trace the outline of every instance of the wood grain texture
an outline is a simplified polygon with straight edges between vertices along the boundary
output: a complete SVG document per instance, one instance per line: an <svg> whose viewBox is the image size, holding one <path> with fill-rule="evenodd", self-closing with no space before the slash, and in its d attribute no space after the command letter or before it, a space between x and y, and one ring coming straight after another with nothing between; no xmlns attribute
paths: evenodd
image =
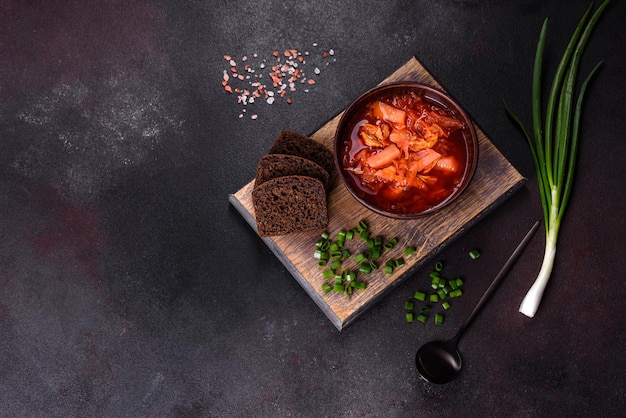
<svg viewBox="0 0 626 418"><path fill-rule="evenodd" d="M380 258L382 262L402 256L403 249L410 244L418 249L411 257L405 257L406 264L388 276L380 269L369 275L360 275L359 279L367 282L368 288L363 291L356 291L350 299L345 294L324 293L321 289L324 280L313 256L314 244L319 238L321 231L312 231L262 239L285 266L338 330L342 330L412 272L429 260L446 245L465 231L519 188L526 181L495 147L480 128L475 124L479 144L478 163L474 176L469 186L457 200L442 210L427 217L413 220L398 220L379 215L367 209L354 199L339 179L331 187L329 194L329 224L326 230L334 237L341 228L352 228L362 219L366 220L373 233L388 238L397 237L400 244ZM413 58L379 84L400 81L417 81L444 91L442 87L415 57ZM229 197L230 202L256 231L256 225L251 197L254 180ZM335 131L342 114L339 114L310 136L331 149ZM365 243L359 239L346 243L354 255ZM351 268L348 262L343 268Z"/></svg>

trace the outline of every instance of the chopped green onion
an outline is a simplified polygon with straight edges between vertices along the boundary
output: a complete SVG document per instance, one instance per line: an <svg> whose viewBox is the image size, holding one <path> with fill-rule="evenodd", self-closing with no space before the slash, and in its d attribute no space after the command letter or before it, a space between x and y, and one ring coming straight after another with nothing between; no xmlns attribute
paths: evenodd
<svg viewBox="0 0 626 418"><path fill-rule="evenodd" d="M350 283L352 283L354 288L357 289L361 290L366 289L367 285L365 282L355 281L354 281Z"/></svg>
<svg viewBox="0 0 626 418"><path fill-rule="evenodd" d="M406 320L408 323L412 323L414 320L414 316L413 312L406 312L405 316Z"/></svg>
<svg viewBox="0 0 626 418"><path fill-rule="evenodd" d="M404 252L405 256L409 256L416 252L416 248L411 246L406 248L405 248Z"/></svg>
<svg viewBox="0 0 626 418"><path fill-rule="evenodd" d="M372 268L370 264L368 263L362 263L359 268L359 271L362 273L366 274L370 274L372 270Z"/></svg>
<svg viewBox="0 0 626 418"><path fill-rule="evenodd" d="M451 304L448 300L451 298L459 297L463 294L461 288L464 284L463 280L459 277L452 279L446 279L443 274L444 263L440 261L435 264L434 268L429 274L431 287L434 291L428 295L420 291L416 291L413 296L416 301L425 302L430 304L422 304L421 309L413 309L412 311L420 314L416 319L421 322L426 322L428 315L434 315L434 320L436 325L442 325L444 321L444 316L443 312L450 309ZM429 314L432 309L433 313Z"/></svg>
<svg viewBox="0 0 626 418"><path fill-rule="evenodd" d="M391 249L397 244L398 240L397 238L393 238L386 243L384 245L385 250L389 250Z"/></svg>
<svg viewBox="0 0 626 418"><path fill-rule="evenodd" d="M353 289L366 289L366 283L357 281L358 273L368 274L379 268L378 260L381 256L383 251L392 249L399 241L395 236L386 242L383 236L372 234L365 220L361 220L356 227L349 229L341 228L332 240L328 231L324 231L315 243L314 257L317 261L318 267L322 270L323 278L335 283L324 283L322 290L328 291L333 290L338 293L343 289L347 295L351 296ZM351 258L351 249L344 248L345 241L353 239L357 233L367 244L368 248L365 252L356 253L355 260L358 266L358 270L341 270L344 263ZM395 269L405 264L403 257L386 261L384 265L384 272L391 275Z"/></svg>
<svg viewBox="0 0 626 418"><path fill-rule="evenodd" d="M341 284L335 284L333 288L334 292L337 293L343 293L345 291L345 287Z"/></svg>
<svg viewBox="0 0 626 418"><path fill-rule="evenodd" d="M413 310L414 308L414 303L411 301L405 301L405 302L404 306L405 310Z"/></svg>
<svg viewBox="0 0 626 418"><path fill-rule="evenodd" d="M438 289L439 287L439 283L441 279L437 274L436 276L432 278L431 283L431 287L434 289Z"/></svg>
<svg viewBox="0 0 626 418"><path fill-rule="evenodd" d="M330 256L328 252L317 249L317 250L314 251L314 258L320 260L328 260Z"/></svg>
<svg viewBox="0 0 626 418"><path fill-rule="evenodd" d="M343 255L341 251L333 251L335 252L331 252L330 257L331 259L336 260L341 259Z"/></svg>
<svg viewBox="0 0 626 418"><path fill-rule="evenodd" d="M367 241L367 245L370 250L379 246L380 246L382 241L380 236L371 237L371 236L365 241Z"/></svg>
<svg viewBox="0 0 626 418"><path fill-rule="evenodd" d="M417 300L420 301L425 301L426 297L426 294L422 292L418 291L416 291L413 297Z"/></svg>
<svg viewBox="0 0 626 418"><path fill-rule="evenodd" d="M469 254L470 258L474 260L480 257L480 252L478 250L474 249L469 252Z"/></svg>
<svg viewBox="0 0 626 418"><path fill-rule="evenodd" d="M342 262L339 260L337 260L330 264L330 268L333 270L335 270L341 267L342 266Z"/></svg>
<svg viewBox="0 0 626 418"><path fill-rule="evenodd" d="M349 286L345 286L345 291L347 296L350 297L352 296L353 292L353 287L348 285Z"/></svg>
<svg viewBox="0 0 626 418"><path fill-rule="evenodd" d="M322 290L326 293L328 293L333 289L328 283L324 283L322 286Z"/></svg>

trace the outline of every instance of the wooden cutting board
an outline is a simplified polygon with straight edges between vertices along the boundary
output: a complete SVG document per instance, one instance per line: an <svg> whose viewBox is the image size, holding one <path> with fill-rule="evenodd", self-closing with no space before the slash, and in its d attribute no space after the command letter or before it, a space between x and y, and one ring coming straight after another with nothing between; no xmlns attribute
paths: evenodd
<svg viewBox="0 0 626 418"><path fill-rule="evenodd" d="M399 243L381 258L382 265L387 259L401 257L406 246L413 246L418 249L411 257L404 257L406 264L389 275L384 273L382 267L368 275L359 274L359 279L367 283L367 289L357 291L349 298L345 294L325 293L321 287L325 281L313 255L316 241L320 238L320 231L311 231L262 239L339 331L344 328L375 303L387 292L439 252L442 248L464 232L523 185L525 179L504 157L495 147L480 128L475 124L479 144L478 163L474 176L469 186L457 200L443 210L424 218L412 220L397 220L379 215L365 208L353 197L338 179L329 191L329 224L326 229L334 238L341 228L354 228L360 220L365 220L374 234L390 239L397 236ZM398 81L415 81L443 90L441 86L416 58L412 58L380 84ZM251 196L254 179L230 196L229 200L256 232L256 224ZM336 127L342 114L339 114L310 136L331 149ZM347 242L353 255L366 244L361 239ZM344 268L351 267L344 263Z"/></svg>

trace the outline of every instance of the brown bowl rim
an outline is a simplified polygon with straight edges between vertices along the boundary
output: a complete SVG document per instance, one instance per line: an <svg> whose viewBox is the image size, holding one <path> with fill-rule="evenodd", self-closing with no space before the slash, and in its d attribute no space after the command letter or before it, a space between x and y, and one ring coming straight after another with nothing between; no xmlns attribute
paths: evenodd
<svg viewBox="0 0 626 418"><path fill-rule="evenodd" d="M438 212L449 205L460 197L471 182L476 170L478 159L478 138L473 120L461 105L447 93L433 86L417 82L405 81L397 81L371 88L362 94L349 105L343 113L337 125L333 139L333 151L335 164L338 175L346 188L353 197L366 208L381 215L397 219L417 219ZM395 213L384 210L364 200L351 186L345 176L345 171L338 150L339 137L340 132L351 116L352 111L373 96L389 90L408 89L424 90L426 94L431 93L437 97L426 96L431 100L459 114L465 120L470 137L465 139L468 150L468 159L464 176L460 186L442 202L423 211L412 213ZM440 98L450 103L442 103Z"/></svg>

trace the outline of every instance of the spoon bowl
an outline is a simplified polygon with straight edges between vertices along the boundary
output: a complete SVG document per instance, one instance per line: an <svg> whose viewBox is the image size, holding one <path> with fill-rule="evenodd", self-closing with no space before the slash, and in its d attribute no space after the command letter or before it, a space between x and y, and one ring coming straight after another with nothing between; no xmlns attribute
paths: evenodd
<svg viewBox="0 0 626 418"><path fill-rule="evenodd" d="M442 341L438 340L429 342L421 346L416 355L416 365L420 375L430 382L441 384L450 382L460 373L462 366L462 360L455 341L454 340Z"/></svg>

